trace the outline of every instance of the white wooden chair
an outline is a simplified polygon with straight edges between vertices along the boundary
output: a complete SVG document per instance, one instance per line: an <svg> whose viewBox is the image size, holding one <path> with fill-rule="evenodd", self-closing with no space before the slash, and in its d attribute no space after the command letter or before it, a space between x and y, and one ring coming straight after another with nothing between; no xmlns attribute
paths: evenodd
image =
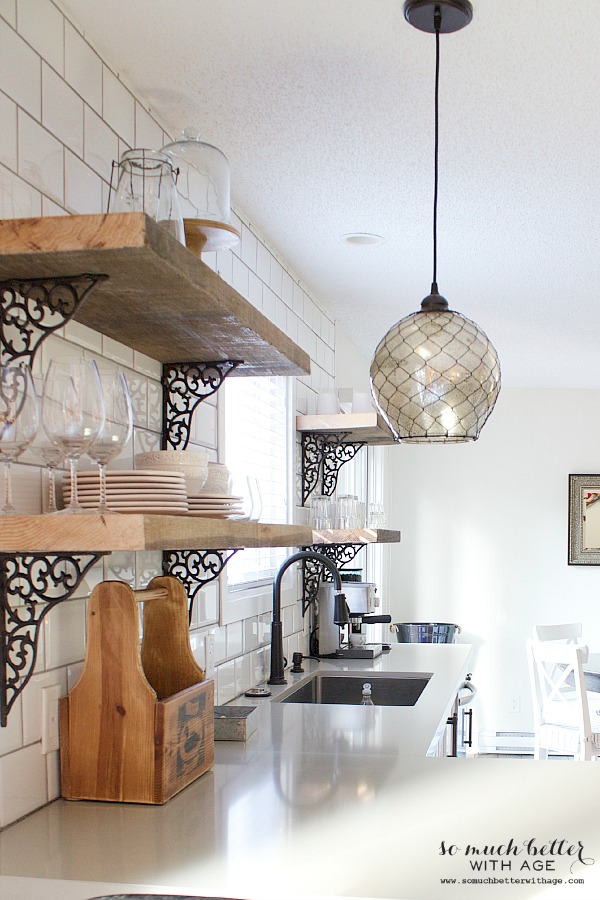
<svg viewBox="0 0 600 900"><path fill-rule="evenodd" d="M582 635L582 623L566 623L568 624L546 625L534 625L533 630L533 638L540 641L560 641L570 643L576 643L581 641Z"/></svg>
<svg viewBox="0 0 600 900"><path fill-rule="evenodd" d="M535 720L534 759L546 759L549 751L563 755L573 756L579 760L589 760L600 755L600 694L586 693L582 665L587 660L588 648L584 645L527 639L527 652Z"/></svg>

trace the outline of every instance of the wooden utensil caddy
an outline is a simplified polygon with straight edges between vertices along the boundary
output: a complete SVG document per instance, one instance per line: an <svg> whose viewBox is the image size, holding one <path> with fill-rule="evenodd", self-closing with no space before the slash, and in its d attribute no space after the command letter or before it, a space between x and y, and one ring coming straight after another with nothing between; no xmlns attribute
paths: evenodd
<svg viewBox="0 0 600 900"><path fill-rule="evenodd" d="M91 594L87 614L86 658L80 680L60 703L60 742L62 793L63 798L161 804L214 766L214 686L194 660L189 642L188 605L185 589L175 577L155 577L146 591L135 591L123 582L109 581L99 584ZM138 602L143 602L143 639L140 651Z"/></svg>

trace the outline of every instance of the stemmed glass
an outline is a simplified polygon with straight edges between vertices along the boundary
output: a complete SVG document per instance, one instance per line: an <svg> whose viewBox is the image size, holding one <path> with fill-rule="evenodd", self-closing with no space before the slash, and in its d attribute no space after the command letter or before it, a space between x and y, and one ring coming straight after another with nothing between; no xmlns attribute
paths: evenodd
<svg viewBox="0 0 600 900"><path fill-rule="evenodd" d="M46 512L52 513L57 511L56 498L56 469L66 460L65 451L50 440L42 427L38 432L31 448L38 458L44 465L48 474L48 500ZM40 410L43 399L44 375L33 375L36 393Z"/></svg>
<svg viewBox="0 0 600 900"><path fill-rule="evenodd" d="M0 511L1 515L16 515L17 511L12 502L12 488L11 465L34 440L39 426L39 409L33 381L29 365L0 365L0 458L4 461L5 475L5 493L4 506Z"/></svg>
<svg viewBox="0 0 600 900"><path fill-rule="evenodd" d="M90 457L99 465L99 504L95 512L102 514L114 512L108 508L106 500L106 465L114 458L118 456L131 437L133 422L132 402L125 377L121 371L99 371L105 405L105 422L98 435L87 452Z"/></svg>
<svg viewBox="0 0 600 900"><path fill-rule="evenodd" d="M57 514L86 512L77 500L77 470L79 457L87 452L103 427L105 415L104 401L99 373L95 362L88 358L58 358L51 361L45 378L42 411L42 422L50 441L63 450L70 466L71 493L69 506Z"/></svg>

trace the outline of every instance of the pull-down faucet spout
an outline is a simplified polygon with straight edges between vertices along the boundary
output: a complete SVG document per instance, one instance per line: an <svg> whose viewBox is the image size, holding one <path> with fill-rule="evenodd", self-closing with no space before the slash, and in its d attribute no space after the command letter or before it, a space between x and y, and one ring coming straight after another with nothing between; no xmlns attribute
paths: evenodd
<svg viewBox="0 0 600 900"><path fill-rule="evenodd" d="M334 599L334 623L338 625L345 625L349 623L349 613L342 587L340 574L335 564L327 557L317 552L311 551L299 551L286 559L279 569L273 584L273 610L271 630L271 656L269 684L282 685L287 683L284 673L283 643L281 613L281 584L283 575L289 566L300 560L311 559L319 562L327 568L333 576L336 587Z"/></svg>

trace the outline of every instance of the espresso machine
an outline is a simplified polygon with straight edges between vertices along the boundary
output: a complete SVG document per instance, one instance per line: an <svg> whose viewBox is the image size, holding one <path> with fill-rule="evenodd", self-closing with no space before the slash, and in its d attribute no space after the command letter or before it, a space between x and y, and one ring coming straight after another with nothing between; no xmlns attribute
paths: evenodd
<svg viewBox="0 0 600 900"><path fill-rule="evenodd" d="M350 625L338 626L333 622L335 585L331 582L321 582L317 595L318 608L317 633L318 655L322 657L336 657L360 659L373 659L381 655L384 649L383 643L367 643L367 626L380 623L391 623L391 615L378 615L379 601L375 584L361 581L347 581L343 578L343 587L349 612Z"/></svg>

